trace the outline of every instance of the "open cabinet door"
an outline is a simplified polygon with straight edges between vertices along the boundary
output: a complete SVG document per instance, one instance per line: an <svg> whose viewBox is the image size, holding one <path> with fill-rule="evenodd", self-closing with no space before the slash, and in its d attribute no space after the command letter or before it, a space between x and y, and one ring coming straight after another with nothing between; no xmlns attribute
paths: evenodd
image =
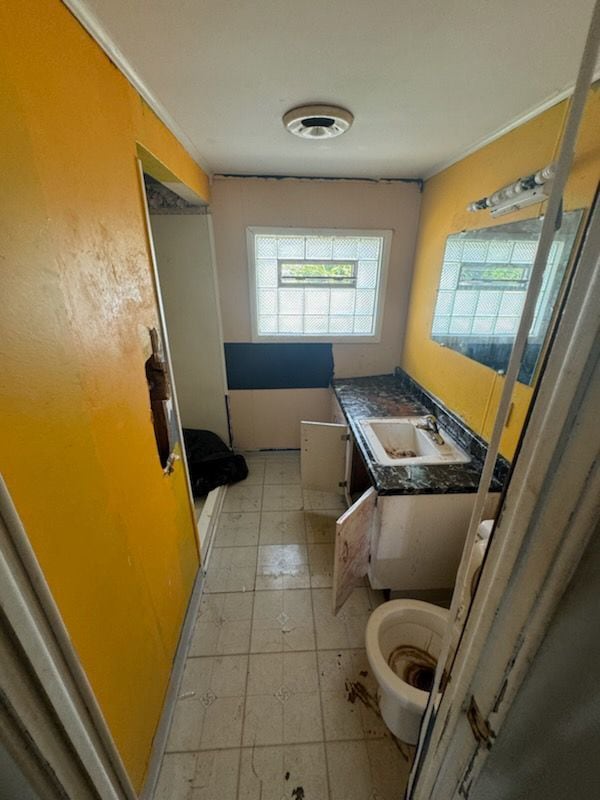
<svg viewBox="0 0 600 800"><path fill-rule="evenodd" d="M375 518L377 493L372 486L336 521L336 529L333 581L333 610L336 615L355 587L359 585L368 571L371 533Z"/></svg>
<svg viewBox="0 0 600 800"><path fill-rule="evenodd" d="M324 423L301 421L301 479L303 488L325 492L345 494L346 453L349 439L348 427L343 424Z"/></svg>

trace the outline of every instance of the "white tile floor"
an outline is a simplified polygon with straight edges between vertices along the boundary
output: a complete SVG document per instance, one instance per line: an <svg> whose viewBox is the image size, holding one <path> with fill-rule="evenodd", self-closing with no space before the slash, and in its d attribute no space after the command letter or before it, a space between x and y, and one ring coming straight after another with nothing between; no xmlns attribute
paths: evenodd
<svg viewBox="0 0 600 800"><path fill-rule="evenodd" d="M245 481L228 488L208 568L203 599L191 645L154 800L401 800L407 780L410 753L394 741L378 715L375 699L376 686L363 648L366 619L382 598L367 586L357 588L337 617L330 612L335 521L344 507L340 496L301 491L298 453L279 452L247 455L250 473Z"/></svg>

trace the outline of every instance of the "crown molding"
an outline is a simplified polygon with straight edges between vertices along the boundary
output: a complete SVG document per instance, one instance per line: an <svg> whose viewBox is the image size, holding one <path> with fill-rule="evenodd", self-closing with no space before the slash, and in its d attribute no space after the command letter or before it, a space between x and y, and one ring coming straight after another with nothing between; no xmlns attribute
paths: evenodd
<svg viewBox="0 0 600 800"><path fill-rule="evenodd" d="M83 0L62 0L63 3L132 85L159 118L184 147L194 160L210 178L211 171L196 146L181 127L149 88L113 40L108 32L92 11L88 8Z"/></svg>
<svg viewBox="0 0 600 800"><path fill-rule="evenodd" d="M449 159L436 165L424 173L423 180L427 180L455 164L506 134L522 125L571 96L574 90L574 83L567 88L553 94L527 111L515 117L511 121L497 129L493 132L476 141L468 147ZM591 87L600 77L600 66L593 76Z"/></svg>
<svg viewBox="0 0 600 800"><path fill-rule="evenodd" d="M176 137L212 182L212 171L195 145L142 79L93 12L86 6L84 0L61 0L64 4L122 73L159 118ZM439 163L423 173L422 180L427 180L537 116L570 96L575 86L570 84L568 87L547 97L544 101L533 106L527 111L514 117L511 121L478 140L449 159ZM600 79L600 66L592 77L594 82Z"/></svg>

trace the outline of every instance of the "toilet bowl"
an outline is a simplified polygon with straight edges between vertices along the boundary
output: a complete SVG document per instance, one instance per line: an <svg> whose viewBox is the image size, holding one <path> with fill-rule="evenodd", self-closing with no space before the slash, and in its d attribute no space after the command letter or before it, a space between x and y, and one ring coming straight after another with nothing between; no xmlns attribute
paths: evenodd
<svg viewBox="0 0 600 800"><path fill-rule="evenodd" d="M448 620L448 611L432 604L412 599L399 599L383 603L373 612L368 621L366 631L366 651L368 660L379 687L379 706L382 718L389 729L397 738L408 744L417 744L421 721L428 699ZM473 585L482 563L493 523L489 520L481 523L469 566L468 585Z"/></svg>
<svg viewBox="0 0 600 800"><path fill-rule="evenodd" d="M400 599L386 602L377 608L369 618L366 631L366 648L368 660L379 687L379 706L382 718L392 733L403 742L413 745L417 742L420 724L426 705L448 618L448 610L418 600Z"/></svg>

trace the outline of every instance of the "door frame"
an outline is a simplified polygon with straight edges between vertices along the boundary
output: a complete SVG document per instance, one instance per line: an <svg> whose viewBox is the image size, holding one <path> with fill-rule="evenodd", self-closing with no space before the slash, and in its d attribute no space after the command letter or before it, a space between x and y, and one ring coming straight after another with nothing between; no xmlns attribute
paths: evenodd
<svg viewBox="0 0 600 800"><path fill-rule="evenodd" d="M589 432L597 430L597 410L600 404L600 202L595 202L578 263L541 379L536 388L527 425L456 654L449 681L427 728L423 729L407 796L414 800L462 800L468 797L490 752L550 622L600 520L600 470L597 463L598 439Z"/></svg>
<svg viewBox="0 0 600 800"><path fill-rule="evenodd" d="M199 563L201 562L201 544L196 516L189 470L185 448L176 387L173 370L164 308L161 291L159 274L151 225L150 214L144 180L144 169L142 159L137 156L136 160L137 166L138 180L141 196L149 259L151 264L151 275L153 284L164 356L173 400L173 413L181 450L180 457L186 485L189 510L195 533L195 538Z"/></svg>
<svg viewBox="0 0 600 800"><path fill-rule="evenodd" d="M210 207L207 207L206 214L209 238L209 245L211 256L211 263L216 301L216 317L221 345L221 368L224 391L224 398L228 429L229 446L233 447L232 431L229 402L229 392L225 354L222 316L218 272L218 267L213 217Z"/></svg>

